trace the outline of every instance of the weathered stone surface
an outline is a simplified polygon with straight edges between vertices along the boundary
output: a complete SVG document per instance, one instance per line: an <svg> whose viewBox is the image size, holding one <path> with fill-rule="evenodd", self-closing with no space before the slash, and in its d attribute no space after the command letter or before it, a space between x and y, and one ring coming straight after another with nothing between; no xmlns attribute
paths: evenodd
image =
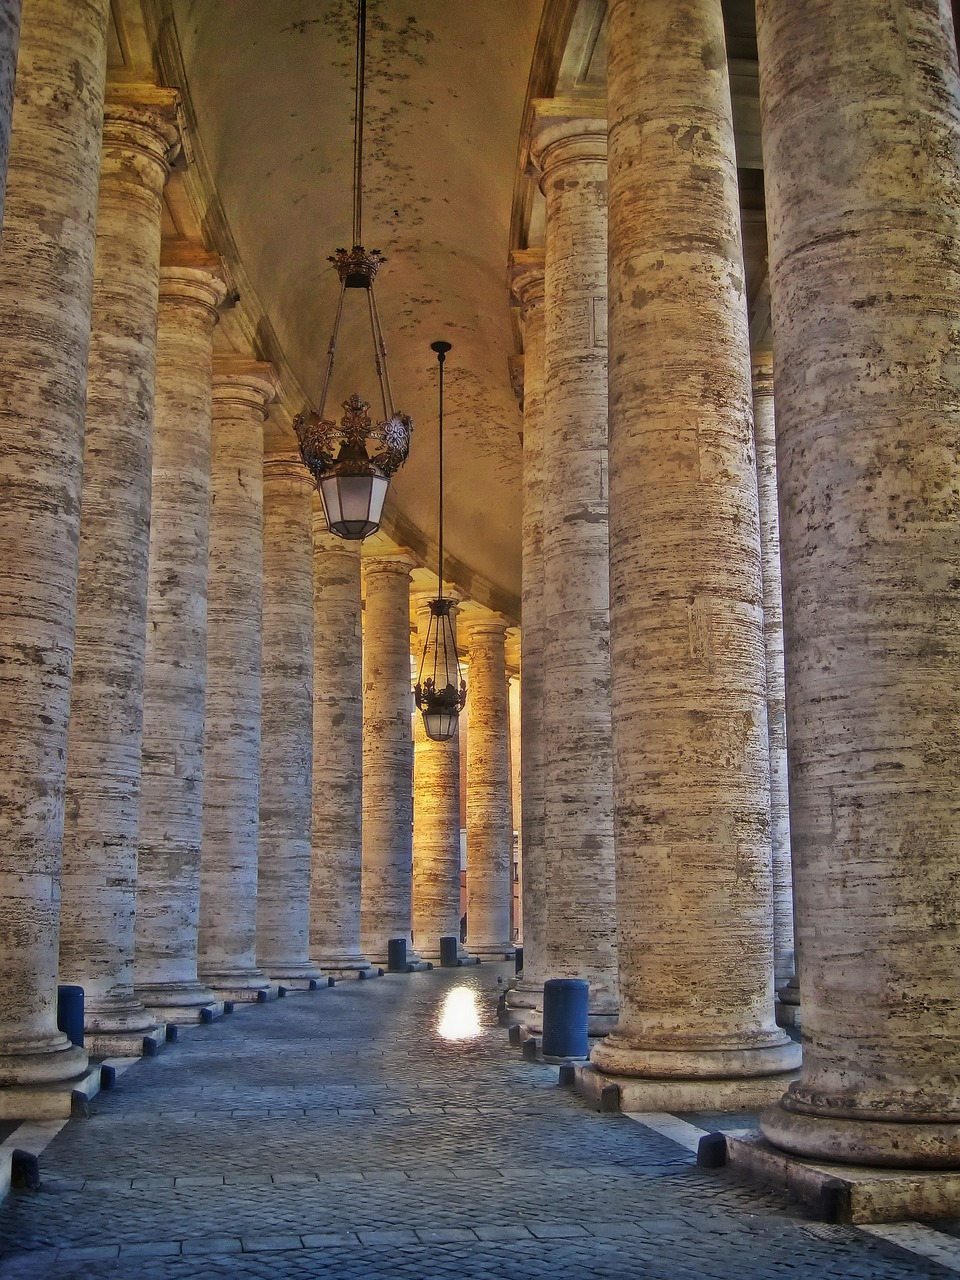
<svg viewBox="0 0 960 1280"><path fill-rule="evenodd" d="M668 8L652 0L614 0L609 9L610 223L610 564L621 1018L617 1031L593 1051L592 1059L605 1073L677 1079L763 1076L794 1066L800 1052L774 1024L772 908L766 697L757 488L735 150L720 0L684 0Z"/></svg>
<svg viewBox="0 0 960 1280"><path fill-rule="evenodd" d="M512 290L521 308L524 347L523 370L523 505L522 552L521 709L522 872L523 970L515 986L506 994L507 1007L528 1010L540 1004L545 977L546 879L545 871L543 770L544 766L543 705L543 555L544 255L542 250L517 251L511 256Z"/></svg>
<svg viewBox="0 0 960 1280"><path fill-rule="evenodd" d="M361 867L362 745L363 707L360 544L330 534L318 495L313 496L313 606L314 610L312 850L310 940L310 956L322 969L348 973L371 967L360 946Z"/></svg>
<svg viewBox="0 0 960 1280"><path fill-rule="evenodd" d="M105 106L87 390L75 642L68 745L60 939L60 981L84 986L86 1046L95 1052L117 1052L119 1036L129 1036L129 1051L138 1052L144 1035L158 1033L157 1021L134 996L134 951L152 457L162 193L172 152L179 144L176 91L145 85L109 89Z"/></svg>
<svg viewBox="0 0 960 1280"><path fill-rule="evenodd" d="M0 566L0 754L3 760L0 811L0 963L4 977L0 1033L0 1084L28 1084L70 1079L84 1070L87 1058L56 1029L56 996L66 748L73 642L86 379L103 106L108 0L33 0L22 27L0 259Z"/></svg>
<svg viewBox="0 0 960 1280"><path fill-rule="evenodd" d="M470 952L482 958L502 958L513 953L510 931L510 905L512 890L512 825L509 763L508 716L504 643L507 620L495 617L471 616L468 633L470 679L466 710L468 717L466 801L466 882L467 946Z"/></svg>
<svg viewBox="0 0 960 1280"><path fill-rule="evenodd" d="M220 259L188 245L166 250L161 262L148 587L147 636L135 950L135 991L148 1007L174 1022L199 1021L203 1007L215 1004L214 996L197 978L206 657L206 620L210 495L212 364L212 334L226 290Z"/></svg>
<svg viewBox="0 0 960 1280"><path fill-rule="evenodd" d="M2 221L12 113L21 17L21 0L0 0L0 225Z"/></svg>
<svg viewBox="0 0 960 1280"><path fill-rule="evenodd" d="M409 579L413 561L403 554L393 557L378 557L362 560L364 604L363 643L363 758L361 938L364 952L376 963L386 963L388 939L399 936L410 939L412 904L412 783L413 749L411 716L412 704L410 656Z"/></svg>
<svg viewBox="0 0 960 1280"><path fill-rule="evenodd" d="M762 1127L770 1141L797 1154L855 1163L960 1167L960 1047L955 1032L960 996L956 941L960 912L958 781L960 774L960 577L960 464L957 457L960 398L955 322L960 294L960 111L953 34L943 5L890 4L882 22L874 5L857 0L842 9L817 0L800 15L794 6L760 2L758 27L773 308L792 830L805 1049L803 1075Z"/></svg>
<svg viewBox="0 0 960 1280"><path fill-rule="evenodd" d="M312 479L297 454L274 454L264 460L264 541L262 733L261 740L257 938L257 960L270 977L287 985L305 984L322 976L310 958L311 831L313 732L313 546Z"/></svg>
<svg viewBox="0 0 960 1280"><path fill-rule="evenodd" d="M790 843L789 798L783 647L783 615L781 591L779 516L778 507L774 393L772 352L757 351L752 358L754 429L757 464L760 534L770 788L770 828L773 883L774 976L777 988L789 983L795 973L793 917L793 892Z"/></svg>
<svg viewBox="0 0 960 1280"><path fill-rule="evenodd" d="M261 627L263 607L263 428L268 404L276 398L279 384L272 365L236 357L217 357L213 367L211 441L211 499L206 641L206 694L198 952L198 974L221 999L254 1000L272 984L256 963L261 715Z"/></svg>
<svg viewBox="0 0 960 1280"><path fill-rule="evenodd" d="M507 693L509 730L508 735L513 846L513 860L514 866L511 870L511 938L520 941L522 937L522 898L519 893L519 883L522 879L522 841L521 718L521 681L519 675L511 674L508 667Z"/></svg>
<svg viewBox="0 0 960 1280"><path fill-rule="evenodd" d="M532 148L546 201L543 465L543 710L546 879L546 976L582 978L590 983L591 1028L596 1034L612 1027L618 1010L610 693L607 444L607 234L606 124L603 102L538 101Z"/></svg>
<svg viewBox="0 0 960 1280"><path fill-rule="evenodd" d="M412 927L414 944L423 958L439 960L441 936L460 937L460 765L459 732L446 742L433 741L427 736L420 711L415 709L412 717L414 752ZM418 663L427 637L431 615L430 603L436 596L415 596L419 643L413 657ZM456 635L456 610L451 609L451 619Z"/></svg>

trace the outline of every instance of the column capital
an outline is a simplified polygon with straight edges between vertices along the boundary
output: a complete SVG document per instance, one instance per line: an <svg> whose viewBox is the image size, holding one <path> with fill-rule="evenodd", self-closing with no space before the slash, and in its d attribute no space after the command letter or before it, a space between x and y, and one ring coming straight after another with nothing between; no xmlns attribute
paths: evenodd
<svg viewBox="0 0 960 1280"><path fill-rule="evenodd" d="M753 349L751 353L751 366L753 381L753 392L755 396L773 396L774 392L773 371L773 352L769 349Z"/></svg>
<svg viewBox="0 0 960 1280"><path fill-rule="evenodd" d="M184 241L170 246L164 246L161 256L160 283L160 297L162 302L185 305L207 312L212 323L216 323L218 309L227 296L229 278L226 267L219 255L207 252L199 246Z"/></svg>
<svg viewBox="0 0 960 1280"><path fill-rule="evenodd" d="M409 576L412 570L418 566L418 562L410 551L406 549L399 549L394 553L379 553L362 559L362 567L365 577L374 574L389 574Z"/></svg>
<svg viewBox="0 0 960 1280"><path fill-rule="evenodd" d="M509 283L512 297L520 307L524 319L531 308L542 305L544 298L545 252L543 248L511 251L509 265Z"/></svg>
<svg viewBox="0 0 960 1280"><path fill-rule="evenodd" d="M488 636L496 640L498 638L505 640L506 631L514 625L513 621L502 614L494 613L464 616L463 623L472 644L474 637L484 637Z"/></svg>
<svg viewBox="0 0 960 1280"><path fill-rule="evenodd" d="M458 612L458 608L465 598L464 594L455 588L450 588L445 584L443 588L442 597L438 595L436 591L413 591L411 598L412 608L418 615L429 612L431 603L439 598L447 600L452 602L451 617L456 619Z"/></svg>
<svg viewBox="0 0 960 1280"><path fill-rule="evenodd" d="M316 491L312 477L305 467L297 450L269 453L264 458L264 483L287 483L291 488L298 487L310 494Z"/></svg>
<svg viewBox="0 0 960 1280"><path fill-rule="evenodd" d="M606 102L600 99L536 98L533 102L534 115L530 141L530 158L535 167L541 171L541 186L559 170L571 164L594 163L607 163L607 135Z"/></svg>
<svg viewBox="0 0 960 1280"><path fill-rule="evenodd" d="M109 84L105 93L103 135L104 148L119 146L142 154L166 167L177 155L182 144L182 134L180 114L181 100L177 90L148 84Z"/></svg>
<svg viewBox="0 0 960 1280"><path fill-rule="evenodd" d="M266 418L269 404L277 399L281 387L273 364L251 360L241 356L215 356L213 367L212 400L213 414L219 418L240 417L254 417L261 422Z"/></svg>

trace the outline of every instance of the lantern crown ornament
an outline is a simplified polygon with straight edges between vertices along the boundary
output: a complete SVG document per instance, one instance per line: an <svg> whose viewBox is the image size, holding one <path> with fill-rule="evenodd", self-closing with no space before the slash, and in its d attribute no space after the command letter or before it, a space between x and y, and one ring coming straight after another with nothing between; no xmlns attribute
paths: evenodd
<svg viewBox="0 0 960 1280"><path fill-rule="evenodd" d="M467 690L460 666L453 624L454 600L443 597L443 412L444 361L452 345L442 340L430 344L438 359L439 411L439 448L438 598L430 601L430 616L416 685L414 689L416 704L422 714L425 732L430 739L437 741L449 741L457 731L460 713L466 704Z"/></svg>
<svg viewBox="0 0 960 1280"><path fill-rule="evenodd" d="M378 530L391 477L407 459L413 426L411 416L395 410L387 362L387 355L373 284L385 258L379 249L366 250L362 242L363 146L366 22L366 0L359 0L357 11L353 208L353 248L339 248L328 259L340 279L340 294L327 354L327 363L318 410L306 409L293 422L303 460L317 485L330 532L347 540L361 540ZM345 298L348 289L366 292L373 360L378 380L383 419L374 425L369 413L370 403L354 393L342 404L344 415L338 424L326 416L326 406L334 367Z"/></svg>

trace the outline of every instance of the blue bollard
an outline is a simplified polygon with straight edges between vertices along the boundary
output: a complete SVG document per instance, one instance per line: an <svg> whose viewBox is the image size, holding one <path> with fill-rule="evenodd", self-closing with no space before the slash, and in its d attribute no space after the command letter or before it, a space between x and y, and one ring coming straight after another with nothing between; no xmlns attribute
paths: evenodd
<svg viewBox="0 0 960 1280"><path fill-rule="evenodd" d="M388 940L388 962L387 966L389 972L406 972L407 965L406 958L407 942L405 938L393 938Z"/></svg>
<svg viewBox="0 0 960 1280"><path fill-rule="evenodd" d="M84 1043L84 990L82 986L74 985L59 985L57 1003L57 1026L65 1034L72 1044L83 1047Z"/></svg>
<svg viewBox="0 0 960 1280"><path fill-rule="evenodd" d="M454 936L441 936L439 941L440 951L440 963L441 967L458 967L458 939Z"/></svg>
<svg viewBox="0 0 960 1280"><path fill-rule="evenodd" d="M515 973L519 975L522 971L523 967L523 945L518 945L515 949Z"/></svg>
<svg viewBox="0 0 960 1280"><path fill-rule="evenodd" d="M589 1053L588 1032L588 1008L589 986L585 980L561 978L548 980L544 983L542 1054L545 1058L586 1059Z"/></svg>

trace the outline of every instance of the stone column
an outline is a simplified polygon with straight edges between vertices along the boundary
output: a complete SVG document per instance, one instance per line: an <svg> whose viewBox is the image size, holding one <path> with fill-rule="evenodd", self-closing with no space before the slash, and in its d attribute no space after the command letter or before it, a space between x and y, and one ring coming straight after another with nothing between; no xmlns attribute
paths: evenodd
<svg viewBox="0 0 960 1280"><path fill-rule="evenodd" d="M772 856L773 896L774 973L778 997L778 1023L791 1026L796 1015L781 1016L780 1002L795 1010L799 993L795 977L792 880L784 671L783 618L781 591L780 552L772 351L758 351L753 354L753 400L759 505L770 786L770 825Z"/></svg>
<svg viewBox="0 0 960 1280"><path fill-rule="evenodd" d="M467 813L467 944L470 951L483 959L505 959L513 955L510 927L512 848L507 700L504 643L507 620L498 616L470 618L468 625L470 680L467 703L468 722L466 807Z"/></svg>
<svg viewBox="0 0 960 1280"><path fill-rule="evenodd" d="M791 811L804 1038L804 1073L761 1125L772 1143L813 1159L881 1165L960 1167L958 927L960 923L960 794L960 502L960 372L957 365L956 318L960 304L960 104L953 34L944 6L892 2L881 15L864 0L839 7L819 0L801 7L760 0L758 32L774 329Z"/></svg>
<svg viewBox="0 0 960 1280"><path fill-rule="evenodd" d="M614 0L610 7L610 516L611 611L621 1017L618 1027L592 1054L598 1067L620 1077L622 1104L629 1109L755 1105L777 1093L777 1075L797 1065L800 1051L774 1023L772 905L765 672L756 469L751 406L750 362L732 117L720 0L685 0L682 23L671 9L651 0Z"/></svg>
<svg viewBox="0 0 960 1280"><path fill-rule="evenodd" d="M210 493L212 362L212 334L226 290L220 259L186 244L165 252L161 265L148 585L146 666L135 946L136 992L147 1006L171 1022L198 1022L223 1010L211 992L199 982L197 973L206 659L206 620Z"/></svg>
<svg viewBox="0 0 960 1280"><path fill-rule="evenodd" d="M617 1016L609 635L607 447L606 121L603 104L547 99L537 104L532 150L546 200L543 527L543 712L546 875L547 893L545 976L581 978L589 981L591 1028L595 1034L610 1030Z"/></svg>
<svg viewBox="0 0 960 1280"><path fill-rule="evenodd" d="M66 748L74 626L85 397L104 86L108 0L63 5L59 0L33 0L22 29L0 261L0 437L3 459L0 489L0 752L2 756L0 868L0 960L5 992L0 1021L0 1086L71 1080L86 1071L86 1052L71 1045L56 1027L59 916ZM29 1098L18 1113L14 1101L4 1098L4 1114L31 1114Z"/></svg>
<svg viewBox="0 0 960 1280"><path fill-rule="evenodd" d="M268 455L264 463L263 699L260 780L260 845L258 879L257 960L271 978L290 988L315 988L323 977L310 958L311 842L313 700L313 484L297 453Z"/></svg>
<svg viewBox="0 0 960 1280"><path fill-rule="evenodd" d="M427 736L420 711L414 708L412 719L414 751L412 929L417 951L426 959L437 961L440 955L439 938L444 936L460 937L460 765L459 732L446 742L433 741ZM419 665L431 618L430 603L437 595L414 596L419 637L413 654L415 667ZM450 617L456 630L456 608L452 607ZM458 945L460 957L474 959Z"/></svg>
<svg viewBox="0 0 960 1280"><path fill-rule="evenodd" d="M367 975L372 969L360 946L363 692L362 672L360 544L330 534L318 495L313 496L313 599L314 621L313 679L313 769L310 955L318 966L337 975Z"/></svg>
<svg viewBox="0 0 960 1280"><path fill-rule="evenodd" d="M105 108L86 410L76 632L68 741L60 948L60 980L84 986L86 1046L99 1056L140 1052L144 1036L159 1036L162 1028L134 995L134 934L140 794L153 423L162 192L172 152L179 144L176 91L145 85L109 89Z"/></svg>
<svg viewBox="0 0 960 1280"><path fill-rule="evenodd" d="M206 660L206 706L203 747L204 768L198 947L198 975L222 999L253 1002L274 993L274 988L256 962L261 714L261 631L263 604L263 423L280 387L273 366L239 357L219 357L214 360L211 438L211 499Z"/></svg>
<svg viewBox="0 0 960 1280"><path fill-rule="evenodd" d="M412 902L412 783L413 749L411 723L413 701L410 662L409 582L413 559L406 555L372 557L362 561L364 601L363 657L363 759L361 939L364 951L376 963L386 963L388 939L399 937L411 938Z"/></svg>
<svg viewBox="0 0 960 1280"><path fill-rule="evenodd" d="M516 866L511 867L511 938L522 941L522 901L518 895L518 881L522 880L522 819L520 755L521 722L520 718L521 684L519 676L513 675L508 677L507 694L509 713L509 747L512 825L514 838L512 863Z"/></svg>
<svg viewBox="0 0 960 1280"><path fill-rule="evenodd" d="M522 520L521 745L522 836L523 860L521 883L523 931L523 969L514 987L506 993L505 1004L510 1009L533 1010L541 1002L544 979L550 976L546 969L546 903L543 704L543 566L544 258L542 249L516 251L511 257L512 293L520 306L523 331L523 516Z"/></svg>
<svg viewBox="0 0 960 1280"><path fill-rule="evenodd" d="M9 144L21 16L21 0L0 0L0 224L2 224Z"/></svg>

